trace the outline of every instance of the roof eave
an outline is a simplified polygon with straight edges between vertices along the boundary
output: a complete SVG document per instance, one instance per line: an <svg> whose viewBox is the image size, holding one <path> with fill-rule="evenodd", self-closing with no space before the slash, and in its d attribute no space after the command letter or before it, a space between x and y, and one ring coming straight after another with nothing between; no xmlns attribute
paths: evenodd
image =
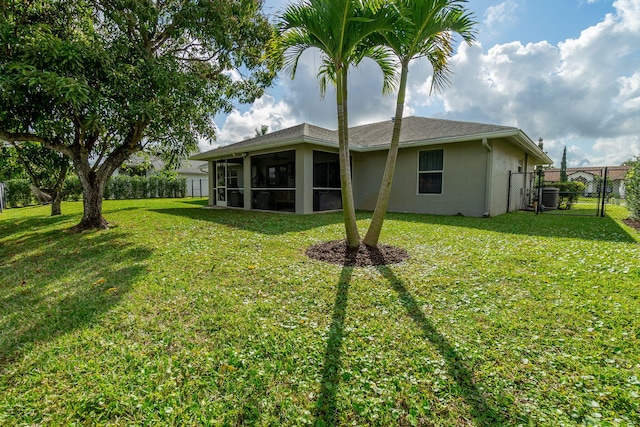
<svg viewBox="0 0 640 427"><path fill-rule="evenodd" d="M225 157L237 157L247 153L285 147L303 143L307 143L334 148L338 147L337 143L314 137L306 136L301 137L297 136L278 140L264 144L247 147L237 147L237 149L232 149L228 146L222 147L192 156L188 159L193 160L210 160Z"/></svg>

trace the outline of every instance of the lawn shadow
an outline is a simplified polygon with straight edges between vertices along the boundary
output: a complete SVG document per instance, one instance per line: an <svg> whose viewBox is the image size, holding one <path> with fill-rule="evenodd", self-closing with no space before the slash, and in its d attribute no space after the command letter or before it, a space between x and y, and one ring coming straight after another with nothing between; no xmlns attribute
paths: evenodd
<svg viewBox="0 0 640 427"><path fill-rule="evenodd" d="M337 400L337 393L340 383L340 372L342 368L342 350L344 334L344 326L346 315L349 288L354 268L352 265L344 265L342 269L337 288L332 317L323 363L323 370L321 383L321 387L315 409L316 425L332 426L336 424L338 419Z"/></svg>
<svg viewBox="0 0 640 427"><path fill-rule="evenodd" d="M388 214L387 219L392 219L400 221L468 228L501 233L530 236L560 238L569 238L598 241L607 241L629 243L637 243L636 239L616 221L610 217L554 215L544 214L536 215L530 212L515 212L488 218L481 218L457 216L446 216L419 214L400 214L396 213Z"/></svg>
<svg viewBox="0 0 640 427"><path fill-rule="evenodd" d="M262 212L237 209L203 209L196 205L185 204L185 208L150 209L150 211L166 215L171 215L210 222L236 229L271 235L276 235L294 232L301 232L328 225L341 224L344 220L341 212L322 213L307 215L301 215L290 213Z"/></svg>
<svg viewBox="0 0 640 427"><path fill-rule="evenodd" d="M473 373L467 366L454 347L445 336L440 333L431 321L424 314L420 306L402 282L387 265L380 265L375 267L397 293L400 300L410 318L415 322L425 336L432 344L445 361L448 374L452 377L458 386L463 399L471 408L471 414L477 426L495 426L511 424L511 420L506 419L494 405L487 398L475 381ZM525 415L517 415L518 421L528 425L529 417ZM511 413L511 417L517 416Z"/></svg>
<svg viewBox="0 0 640 427"><path fill-rule="evenodd" d="M145 261L151 252L128 241L126 235L113 230L88 232L77 234L57 229L39 232L34 230L26 234L17 234L25 229L23 224L15 235L4 239L0 249L0 257L4 271L0 285L0 371L17 359L34 344L49 341L57 337L88 326L98 321L100 317L121 301L138 278L146 272Z"/></svg>
<svg viewBox="0 0 640 427"><path fill-rule="evenodd" d="M51 215L43 216L28 216L9 219L0 222L0 238L4 236L10 236L17 228L30 229L28 230L36 229L57 224L58 223L69 220L78 215L76 214L60 214L62 215L50 216Z"/></svg>

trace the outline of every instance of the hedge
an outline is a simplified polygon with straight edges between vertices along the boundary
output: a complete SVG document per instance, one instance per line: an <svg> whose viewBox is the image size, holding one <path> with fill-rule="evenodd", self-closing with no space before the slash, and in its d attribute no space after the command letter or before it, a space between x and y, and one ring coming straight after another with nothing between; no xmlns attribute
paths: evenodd
<svg viewBox="0 0 640 427"><path fill-rule="evenodd" d="M186 178L175 174L158 174L148 177L118 175L111 177L108 181L104 193L104 199L110 199L153 198L157 197L166 198L185 197L187 188ZM31 182L27 179L13 179L5 182L5 206L10 207L26 206L37 203L30 189ZM79 179L75 174L66 178L62 193L62 199L66 201L76 201L82 198L82 187Z"/></svg>
<svg viewBox="0 0 640 427"><path fill-rule="evenodd" d="M110 178L105 189L104 198L109 199L153 198L158 197L164 198L175 197L185 197L187 186L185 178L176 174L169 174L165 173L152 175L148 177L121 175L117 175Z"/></svg>
<svg viewBox="0 0 640 427"><path fill-rule="evenodd" d="M5 202L8 207L26 206L36 203L30 187L31 181L27 179L13 179L6 181L5 192Z"/></svg>

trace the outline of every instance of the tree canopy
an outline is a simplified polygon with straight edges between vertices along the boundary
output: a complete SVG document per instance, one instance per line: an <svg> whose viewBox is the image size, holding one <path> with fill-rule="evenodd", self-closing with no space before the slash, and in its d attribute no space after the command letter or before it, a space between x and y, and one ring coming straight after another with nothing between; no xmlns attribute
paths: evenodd
<svg viewBox="0 0 640 427"><path fill-rule="evenodd" d="M273 81L274 73L265 53L272 36L272 27L261 11L261 0L80 0L76 1L38 0L27 2L0 0L0 139L12 142L34 141L59 152L70 158L83 186L84 216L78 228L107 227L101 212L103 190L108 178L131 154L143 150L159 155L170 163L175 163L196 149L199 139L215 139L214 114L229 112L236 102L252 102Z"/></svg>

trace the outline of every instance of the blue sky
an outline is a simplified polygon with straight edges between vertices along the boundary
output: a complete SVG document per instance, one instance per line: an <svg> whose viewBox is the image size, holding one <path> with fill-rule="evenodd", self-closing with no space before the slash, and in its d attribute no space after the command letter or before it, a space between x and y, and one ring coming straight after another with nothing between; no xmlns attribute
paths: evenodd
<svg viewBox="0 0 640 427"><path fill-rule="evenodd" d="M592 165L616 165L640 153L640 0L471 0L466 5L476 16L478 36L474 46L460 45L450 63L454 74L451 86L440 94L429 96L430 66L422 60L411 65L405 114L489 123L519 127L535 141L544 138L545 149L558 167L563 147L567 146L569 166ZM324 99L320 98L316 76L319 52L307 51L303 57L295 79L282 75L263 97L250 105L242 105L229 115L215 117L220 133L214 147L236 142L254 134L254 129L266 124L273 131L305 122L336 129L335 94L330 89ZM366 63L351 72L349 113L351 126L389 119L394 114L395 94L382 96L380 73L372 63ZM290 2L283 0L265 0L265 12L273 17ZM201 149L212 149L207 143Z"/></svg>

